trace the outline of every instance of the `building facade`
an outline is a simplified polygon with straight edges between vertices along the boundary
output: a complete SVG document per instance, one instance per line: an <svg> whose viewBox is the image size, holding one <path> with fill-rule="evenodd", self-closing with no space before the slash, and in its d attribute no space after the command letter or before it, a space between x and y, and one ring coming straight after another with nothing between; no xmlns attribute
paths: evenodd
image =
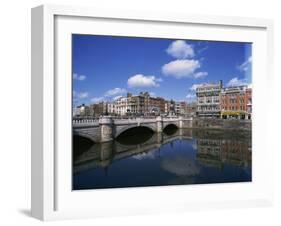
<svg viewBox="0 0 281 226"><path fill-rule="evenodd" d="M107 107L107 113L110 115L116 115L116 107L115 103L110 103L111 102L107 103L106 109Z"/></svg>
<svg viewBox="0 0 281 226"><path fill-rule="evenodd" d="M246 91L246 95L247 109L247 113L248 119L252 119L252 88L247 88Z"/></svg>
<svg viewBox="0 0 281 226"><path fill-rule="evenodd" d="M122 97L118 98L115 102L115 107L117 115L123 116L127 114L128 111L129 113L130 109L128 102L128 98L126 97Z"/></svg>
<svg viewBox="0 0 281 226"><path fill-rule="evenodd" d="M165 99L160 97L149 97L148 108L147 107L148 111L147 110L146 114L161 114L165 113Z"/></svg>
<svg viewBox="0 0 281 226"><path fill-rule="evenodd" d="M104 102L97 103L90 105L90 112L92 112L92 114L91 115L95 117L98 117L102 115L106 115L107 113L107 103L103 101Z"/></svg>
<svg viewBox="0 0 281 226"><path fill-rule="evenodd" d="M227 119L228 118L249 119L251 119L252 107L252 90L251 88L247 88L247 86L239 86L235 87L229 87L222 89L221 96L221 118Z"/></svg>
<svg viewBox="0 0 281 226"><path fill-rule="evenodd" d="M196 116L197 107L197 103L195 102L190 102L192 103L188 103L186 107L186 115L188 116L192 116L192 117Z"/></svg>
<svg viewBox="0 0 281 226"><path fill-rule="evenodd" d="M164 109L164 113L167 114L169 113L170 107L170 102L166 100L165 102Z"/></svg>
<svg viewBox="0 0 281 226"><path fill-rule="evenodd" d="M76 117L80 117L91 116L91 114L90 107L84 104L80 105L75 108L74 108L73 112L73 116Z"/></svg>
<svg viewBox="0 0 281 226"><path fill-rule="evenodd" d="M142 91L139 95L133 95L130 93L127 94L127 97L122 97L118 98L115 102L115 110L116 114L121 115L136 115L141 116L152 115L156 115L160 114L165 113L166 109L166 102L164 98L158 97L151 97L148 92L143 93Z"/></svg>
<svg viewBox="0 0 281 226"><path fill-rule="evenodd" d="M144 96L142 95L133 95L130 93L127 94L128 102L128 114L137 115L143 115L145 107L145 103Z"/></svg>
<svg viewBox="0 0 281 226"><path fill-rule="evenodd" d="M179 102L175 102L175 109L174 110L176 115L179 115L181 112L181 103Z"/></svg>
<svg viewBox="0 0 281 226"><path fill-rule="evenodd" d="M220 107L221 109L220 100L220 95L222 88L222 81L218 81L220 82L218 83L203 84L196 89L197 103L197 110L196 115L199 117L220 117Z"/></svg>

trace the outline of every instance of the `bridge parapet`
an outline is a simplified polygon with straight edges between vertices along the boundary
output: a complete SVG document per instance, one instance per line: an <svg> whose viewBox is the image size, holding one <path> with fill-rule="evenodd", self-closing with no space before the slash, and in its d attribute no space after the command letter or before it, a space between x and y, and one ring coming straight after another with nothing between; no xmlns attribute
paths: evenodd
<svg viewBox="0 0 281 226"><path fill-rule="evenodd" d="M95 124L102 123L107 121L111 121L112 124L118 124L142 122L146 123L151 122L161 121L168 122L172 122L184 120L182 121L189 121L194 119L191 117L187 118L181 117L163 117L159 116L152 118L142 118L138 117L134 118L126 118L124 119L116 118L108 116L103 116L105 117L97 118L77 118L73 119L73 124Z"/></svg>
<svg viewBox="0 0 281 226"><path fill-rule="evenodd" d="M155 121L155 118L129 118L127 119L113 119L113 123L116 124L134 124L139 122L140 123L155 123L156 119Z"/></svg>
<svg viewBox="0 0 281 226"><path fill-rule="evenodd" d="M74 127L87 126L91 125L92 126L98 126L99 124L99 119L93 118L75 118L72 120L73 126Z"/></svg>
<svg viewBox="0 0 281 226"><path fill-rule="evenodd" d="M73 123L76 124L80 123L81 124L92 123L99 122L99 119L90 119L84 118L86 119L73 119Z"/></svg>

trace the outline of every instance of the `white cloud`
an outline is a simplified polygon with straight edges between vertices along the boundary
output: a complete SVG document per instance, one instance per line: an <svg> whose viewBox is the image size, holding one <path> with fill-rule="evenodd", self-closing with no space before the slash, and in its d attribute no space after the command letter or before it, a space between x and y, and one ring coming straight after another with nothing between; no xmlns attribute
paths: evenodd
<svg viewBox="0 0 281 226"><path fill-rule="evenodd" d="M196 91L197 88L203 85L204 84L193 84L190 88L191 91Z"/></svg>
<svg viewBox="0 0 281 226"><path fill-rule="evenodd" d="M104 97L93 97L92 99L91 97L91 102L96 103L100 102L104 100Z"/></svg>
<svg viewBox="0 0 281 226"><path fill-rule="evenodd" d="M149 95L153 97L156 97L156 93L154 92L149 92Z"/></svg>
<svg viewBox="0 0 281 226"><path fill-rule="evenodd" d="M113 88L115 89L108 90L105 94L104 96L108 97L113 96L114 96L126 93L127 92L126 89L118 88Z"/></svg>
<svg viewBox="0 0 281 226"><path fill-rule="evenodd" d="M198 72L194 74L194 78L203 78L207 76L208 74L208 72Z"/></svg>
<svg viewBox="0 0 281 226"><path fill-rule="evenodd" d="M73 74L73 79L76 80L82 81L86 79L86 76L84 75L79 75L76 73Z"/></svg>
<svg viewBox="0 0 281 226"><path fill-rule="evenodd" d="M116 96L112 98L114 101L122 97L121 95L117 96Z"/></svg>
<svg viewBox="0 0 281 226"><path fill-rule="evenodd" d="M84 99L88 97L89 95L89 93L87 92L79 92L73 91L73 95L74 99Z"/></svg>
<svg viewBox="0 0 281 226"><path fill-rule="evenodd" d="M241 71L248 71L251 66L252 61L252 57L250 56L247 60L238 66L238 69Z"/></svg>
<svg viewBox="0 0 281 226"><path fill-rule="evenodd" d="M186 43L185 41L181 40L177 40L173 42L172 42L166 50L167 53L172 56L176 58L182 59L184 58L193 57L194 55L194 51L192 45Z"/></svg>
<svg viewBox="0 0 281 226"><path fill-rule="evenodd" d="M180 78L189 77L191 78L194 77L194 72L201 66L199 61L197 60L191 60L186 59L182 60L178 60L172 61L162 66L162 73L168 76L172 76L176 78Z"/></svg>
<svg viewBox="0 0 281 226"><path fill-rule="evenodd" d="M187 99L191 101L192 99L192 101L196 99L196 93L195 93L197 88L204 85L205 84L199 83L201 84L194 84L189 88L189 92L187 93L186 98Z"/></svg>
<svg viewBox="0 0 281 226"><path fill-rule="evenodd" d="M146 76L142 74L137 74L129 78L127 82L128 86L132 88L133 87L157 87L159 86L159 82L163 81L162 80L161 78L157 78L154 76Z"/></svg>
<svg viewBox="0 0 281 226"><path fill-rule="evenodd" d="M196 94L194 93L188 93L186 96L187 99L195 99L196 98Z"/></svg>
<svg viewBox="0 0 281 226"><path fill-rule="evenodd" d="M227 84L227 86L231 87L234 86L238 86L247 85L247 83L245 79L238 79L238 77L235 77L231 79Z"/></svg>
<svg viewBox="0 0 281 226"><path fill-rule="evenodd" d="M205 51L210 47L206 46L202 48L197 51L198 53L199 54L200 54Z"/></svg>

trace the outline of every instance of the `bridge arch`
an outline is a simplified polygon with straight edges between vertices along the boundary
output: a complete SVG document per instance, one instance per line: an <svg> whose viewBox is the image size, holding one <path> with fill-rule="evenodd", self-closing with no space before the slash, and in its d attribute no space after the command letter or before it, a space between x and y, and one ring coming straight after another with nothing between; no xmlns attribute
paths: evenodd
<svg viewBox="0 0 281 226"><path fill-rule="evenodd" d="M174 127L179 128L179 126L177 122L167 122L169 123L164 123L163 126L163 130L169 126L176 126Z"/></svg>
<svg viewBox="0 0 281 226"><path fill-rule="evenodd" d="M94 143L98 143L99 141L94 138L94 137L89 134L85 133L78 131L80 132L76 131L73 131L73 135L75 136L79 136L87 139L93 142Z"/></svg>
<svg viewBox="0 0 281 226"><path fill-rule="evenodd" d="M145 124L141 125L129 125L122 128L118 128L117 126L116 131L114 137L115 138L116 138L124 132L130 129L142 127L147 128L154 132L156 131L156 128L153 126L148 124Z"/></svg>

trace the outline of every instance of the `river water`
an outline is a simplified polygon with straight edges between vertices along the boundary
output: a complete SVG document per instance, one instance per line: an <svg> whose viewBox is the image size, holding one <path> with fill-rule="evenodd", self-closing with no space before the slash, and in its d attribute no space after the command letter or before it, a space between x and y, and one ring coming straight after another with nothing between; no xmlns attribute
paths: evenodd
<svg viewBox="0 0 281 226"><path fill-rule="evenodd" d="M145 128L140 127L136 129L131 129L123 134L114 141L100 144L94 144L80 137L74 137L73 150L73 190L89 189L131 187L148 186L175 185L216 183L239 182L248 182L252 180L252 169L251 159L252 155L251 142L251 132L242 131L216 130L198 130L167 128L163 133L155 133Z"/></svg>

